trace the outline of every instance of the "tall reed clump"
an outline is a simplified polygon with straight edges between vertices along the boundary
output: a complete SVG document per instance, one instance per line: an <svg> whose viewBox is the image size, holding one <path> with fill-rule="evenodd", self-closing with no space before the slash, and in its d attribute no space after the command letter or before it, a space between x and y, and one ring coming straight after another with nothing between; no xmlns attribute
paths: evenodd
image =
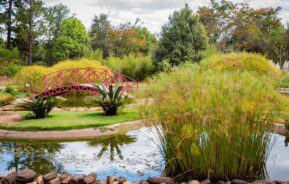
<svg viewBox="0 0 289 184"><path fill-rule="evenodd" d="M103 63L113 70L118 71L123 74L133 79L140 81L151 75L154 69L152 61L151 56L135 56L134 54L130 54L126 56L121 57L123 58L115 57L110 57L103 61Z"/></svg>
<svg viewBox="0 0 289 184"><path fill-rule="evenodd" d="M200 65L194 65L176 69L168 73L162 73L152 79L146 92L147 96L155 99L153 104L142 106L143 116L151 118L154 122L156 128L160 139L160 145L166 165L165 168L166 175L180 179L201 179L222 180L238 178L245 179L262 178L266 173L265 163L271 148L273 138L268 130L271 124L279 115L284 108L288 99L276 91L277 80L270 80L271 76L278 78L278 69L273 69L264 73L253 70L248 70L244 68L241 70L232 70L228 66L226 70L220 70L215 68L209 63L216 58L227 58L226 55L219 55L206 60ZM241 53L229 59L236 59L242 64L247 59L242 57L251 57L251 54ZM269 62L264 59L264 66ZM252 64L256 60L251 60Z"/></svg>

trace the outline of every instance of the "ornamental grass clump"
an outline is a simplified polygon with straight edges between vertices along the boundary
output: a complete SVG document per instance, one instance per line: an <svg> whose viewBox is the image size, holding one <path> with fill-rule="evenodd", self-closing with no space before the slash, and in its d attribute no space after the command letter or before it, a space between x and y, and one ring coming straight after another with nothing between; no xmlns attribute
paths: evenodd
<svg viewBox="0 0 289 184"><path fill-rule="evenodd" d="M263 178L266 173L265 163L272 146L272 140L274 139L269 131L270 126L285 108L288 101L287 97L283 96L277 91L275 86L279 82L268 79L278 70L269 71L263 75L255 75L255 71L245 70L241 71L233 70L217 70L206 64L205 66L201 64L182 68L176 69L168 73L162 73L151 80L146 95L155 99L153 104L142 106L143 116L151 118L154 122L160 141L160 145L166 165L165 170L167 175L183 181L186 179L204 179L209 178L216 181L220 180L235 179L249 179Z"/></svg>

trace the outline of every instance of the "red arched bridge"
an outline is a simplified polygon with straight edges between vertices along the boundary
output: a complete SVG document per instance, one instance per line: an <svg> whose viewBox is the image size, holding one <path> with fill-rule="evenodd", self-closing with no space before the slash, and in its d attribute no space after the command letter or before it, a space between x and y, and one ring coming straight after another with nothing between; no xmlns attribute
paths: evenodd
<svg viewBox="0 0 289 184"><path fill-rule="evenodd" d="M29 84L31 98L41 98L45 99L48 96L56 96L67 92L76 91L81 91L88 92L94 94L100 94L95 86L96 85L103 83L108 90L109 85L119 85L123 86L121 93L124 94L128 94L128 92L134 90L138 90L138 82L118 72L106 69L94 68L72 68L70 69L66 69L45 75L30 83Z"/></svg>

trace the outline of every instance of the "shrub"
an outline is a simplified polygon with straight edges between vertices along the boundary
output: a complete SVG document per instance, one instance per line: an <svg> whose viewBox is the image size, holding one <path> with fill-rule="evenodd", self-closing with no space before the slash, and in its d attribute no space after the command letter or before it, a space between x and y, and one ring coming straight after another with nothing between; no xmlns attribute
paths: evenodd
<svg viewBox="0 0 289 184"><path fill-rule="evenodd" d="M47 67L34 65L35 66L26 66L22 67L22 68L15 76L15 77L17 81L18 82L25 85L29 83L34 81L40 77L54 71L48 68Z"/></svg>
<svg viewBox="0 0 289 184"><path fill-rule="evenodd" d="M277 69L277 67L263 56L259 54L257 54L243 52L243 53L218 54L217 54L202 61L203 68L215 70L220 71L239 71L237 72L249 71L253 74L259 76L264 75L268 75L274 78L274 80L278 80L280 77L281 72Z"/></svg>
<svg viewBox="0 0 289 184"><path fill-rule="evenodd" d="M5 92L13 96L15 96L21 93L19 92L21 91L19 91L11 86L10 85L6 86L5 91Z"/></svg>
<svg viewBox="0 0 289 184"><path fill-rule="evenodd" d="M11 64L7 64L2 67L2 71L3 75L10 77L14 77L16 73L20 71L22 67L23 66L13 63L9 63Z"/></svg>
<svg viewBox="0 0 289 184"><path fill-rule="evenodd" d="M289 71L284 71L283 75L282 76L281 85L279 85L283 88L289 88Z"/></svg>
<svg viewBox="0 0 289 184"><path fill-rule="evenodd" d="M122 97L121 95L121 91L123 87L118 85L114 87L111 84L108 89L105 87L103 83L102 83L100 88L99 85L95 84L95 87L98 89L99 93L103 96L99 97L97 95L97 99L89 98L90 103L92 103L97 104L97 105L102 107L102 108L105 112L106 115L116 115L117 113L118 108L124 104L123 102L124 102Z"/></svg>
<svg viewBox="0 0 289 184"><path fill-rule="evenodd" d="M252 61L252 66L240 64L241 68L230 70L230 66L225 62L215 65L213 61L219 57L212 57L212 61L208 60L201 66L196 65L183 67L174 70L168 73L162 73L152 79L145 94L149 97L155 99L151 105L141 107L144 118L150 118L154 121L160 141L160 145L166 164L165 171L168 176L190 179L204 179L209 178L213 180L219 180L239 178L241 179L260 178L264 177L266 171L265 164L272 145L270 142L272 134L267 131L270 125L282 112L288 103L288 98L280 94L275 87L278 81L270 80L271 71L275 75L275 70L270 67L263 70L257 68L253 70L254 63ZM228 58L227 55L222 55L222 58ZM218 70L221 68L227 68L228 70ZM232 63L229 59L225 61ZM214 64L209 66L209 62Z"/></svg>
<svg viewBox="0 0 289 184"><path fill-rule="evenodd" d="M60 62L50 67L38 66L37 65L33 66L26 66L21 69L15 76L15 77L19 83L24 84L24 85L34 81L40 77L41 77L47 74L53 73L53 72L65 69L74 68L84 68L88 67L95 68L100 68L107 69L107 67L103 66L100 62L92 60L85 59L82 59L78 60L69 60Z"/></svg>
<svg viewBox="0 0 289 184"><path fill-rule="evenodd" d="M13 96L9 95L4 95L6 96L0 97L0 107L3 106L10 104L14 99Z"/></svg>
<svg viewBox="0 0 289 184"><path fill-rule="evenodd" d="M62 61L56 64L51 67L53 71L57 71L70 68L88 68L86 67L96 68L107 69L107 67L102 65L99 61L93 60L83 59L79 59L81 60L70 60Z"/></svg>
<svg viewBox="0 0 289 184"><path fill-rule="evenodd" d="M103 63L113 70L118 71L123 74L133 79L140 81L151 75L154 69L152 62L151 56L136 56L133 54L129 54L131 55L125 56L123 58L115 57L110 57L103 61Z"/></svg>
<svg viewBox="0 0 289 184"><path fill-rule="evenodd" d="M58 105L60 103L58 99L50 97L47 97L45 100L41 98L34 99L31 101L26 101L19 104L18 107L23 110L28 111L32 111L32 112L35 117L35 119L45 118L50 112L53 108L54 107Z"/></svg>
<svg viewBox="0 0 289 184"><path fill-rule="evenodd" d="M21 66L19 64L20 61L19 52L17 49L10 50L6 49L0 49L0 67L2 68L0 72L0 75L3 75L7 76L12 77L21 69Z"/></svg>

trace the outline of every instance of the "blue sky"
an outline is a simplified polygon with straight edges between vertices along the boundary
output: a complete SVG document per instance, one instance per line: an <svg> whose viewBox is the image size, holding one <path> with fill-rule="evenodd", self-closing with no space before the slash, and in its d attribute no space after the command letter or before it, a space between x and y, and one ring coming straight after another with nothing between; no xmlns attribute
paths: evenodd
<svg viewBox="0 0 289 184"><path fill-rule="evenodd" d="M104 13L108 15L110 20L113 25L118 25L119 23L123 23L127 21L133 21L139 17L143 23L143 26L147 27L151 32L156 33L160 31L162 25L167 21L167 17L175 10L177 10L183 7L186 2L193 10L197 10L199 6L208 5L211 0L44 0L47 6L49 6L60 3L67 5L71 9L71 13L75 13L77 18L79 18L88 29L94 16L99 14ZM282 20L283 23L289 22L289 0L231 0L232 2L239 3L247 3L251 6L256 8L265 7L282 7L282 10L279 16Z"/></svg>

